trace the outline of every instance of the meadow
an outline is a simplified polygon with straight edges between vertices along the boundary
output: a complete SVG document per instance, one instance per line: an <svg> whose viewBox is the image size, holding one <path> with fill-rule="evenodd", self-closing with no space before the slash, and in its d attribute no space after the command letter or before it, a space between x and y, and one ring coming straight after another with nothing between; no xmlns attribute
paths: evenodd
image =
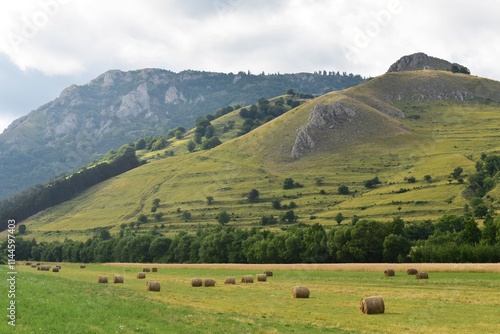
<svg viewBox="0 0 500 334"><path fill-rule="evenodd" d="M394 333L398 332L419 333L500 333L500 264L399 264L255 265L87 264L83 270L79 264L63 263L60 272L44 272L18 262L16 281L16 328L9 327L5 318L0 325L0 333L237 333ZM359 310L359 299L373 295L383 296L385 303L385 314L365 315ZM274 271L266 282L239 283L242 275L255 275L266 270ZM307 285L311 292L310 299L292 298L291 289L297 285ZM191 278L211 278L216 280L216 287L191 287ZM405 273L410 266L429 273L429 280L418 280ZM150 280L161 282L161 292L147 292L145 283ZM148 272L146 279L137 279L136 274L146 267L158 267L158 273ZM113 274L124 275L125 284L113 284ZM229 276L236 276L236 285L223 285L224 279ZM97 284L98 275L107 275L110 280L108 284ZM396 276L385 277L383 271L388 268L395 268ZM8 291L6 279L2 279L0 287L3 297ZM7 268L3 266L0 270L2 277L7 277ZM2 309L6 312L6 299L2 297Z"/></svg>

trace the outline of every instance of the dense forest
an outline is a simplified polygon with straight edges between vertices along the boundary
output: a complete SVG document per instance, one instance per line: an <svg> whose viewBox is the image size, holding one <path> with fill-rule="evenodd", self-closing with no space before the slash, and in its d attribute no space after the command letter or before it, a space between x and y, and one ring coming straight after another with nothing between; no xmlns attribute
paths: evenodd
<svg viewBox="0 0 500 334"><path fill-rule="evenodd" d="M114 176L121 174L138 166L140 163L135 154L135 150L132 146L125 145L116 152L110 152L107 157L106 161L102 161L91 167L82 169L72 174L62 176L51 181L44 185L40 185L32 187L4 201L0 202L0 221L5 222L10 219L21 221L31 216L48 208L64 202L76 196L85 190ZM5 224L0 224L0 231L5 230L8 226Z"/></svg>
<svg viewBox="0 0 500 334"><path fill-rule="evenodd" d="M365 220L355 221L326 229L320 224L307 225L298 223L285 226L280 233L256 228L242 229L221 225L212 229L200 228L194 233L180 232L172 238L161 235L161 228L155 227L145 234L136 234L127 224L123 224L118 236L112 237L107 229L96 230L95 236L83 242L70 240L38 243L33 239L24 239L19 234L16 239L16 260L82 262L195 263L354 263L387 262L500 262L500 219L494 220L490 214L485 215L484 227L480 228L470 213L463 216L446 215L436 221L414 222L406 222L398 217L389 222L381 222ZM6 240L0 248L7 250ZM1 254L2 260L6 262L6 254ZM24 228L20 226L20 231L26 232Z"/></svg>

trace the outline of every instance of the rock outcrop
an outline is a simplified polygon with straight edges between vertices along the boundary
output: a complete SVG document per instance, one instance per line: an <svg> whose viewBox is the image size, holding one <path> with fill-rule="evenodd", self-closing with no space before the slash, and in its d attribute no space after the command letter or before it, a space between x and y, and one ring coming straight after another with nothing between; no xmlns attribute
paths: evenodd
<svg viewBox="0 0 500 334"><path fill-rule="evenodd" d="M434 57L428 56L427 54L420 52L404 56L390 66L387 72L415 71L416 70L435 70L454 71L469 74L469 72L466 67L459 64L449 62L449 61Z"/></svg>
<svg viewBox="0 0 500 334"><path fill-rule="evenodd" d="M320 104L315 105L311 111L308 122L307 124L297 130L297 134L295 142L292 148L292 158L297 158L314 148L316 144L314 139L314 134L321 130L330 129L334 129L338 126L342 126L345 122L350 122L356 114L355 110L350 106L340 101L336 101L328 105Z"/></svg>

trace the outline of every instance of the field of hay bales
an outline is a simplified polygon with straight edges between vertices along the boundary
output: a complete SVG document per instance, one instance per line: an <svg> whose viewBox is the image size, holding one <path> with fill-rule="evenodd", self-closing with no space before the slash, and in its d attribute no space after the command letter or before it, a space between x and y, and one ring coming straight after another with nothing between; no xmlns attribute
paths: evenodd
<svg viewBox="0 0 500 334"><path fill-rule="evenodd" d="M262 333L393 333L397 332L420 333L500 333L500 264L428 264L284 265L237 265L87 264L84 269L78 264L63 263L59 272L43 271L18 263L16 267L16 331L4 320L0 325L0 333ZM360 299L377 295L384 299L383 314L364 314L360 309ZM297 286L307 287L310 293L307 298L293 298L292 289ZM427 272L429 278L423 280L407 274L408 267ZM196 278L206 281L213 280L214 284L192 287L192 280ZM257 274L272 271L265 281L258 281ZM7 295L7 280L1 279L0 289ZM253 275L253 283L241 283L242 277ZM235 284L223 284L227 277L235 277ZM385 276L383 272L389 269L395 270L395 276ZM123 276L123 283L114 284L114 276ZM158 268L156 272L143 272L145 267ZM7 277L7 267L1 267L2 277ZM102 276L108 277L107 283L97 283ZM157 282L158 290L152 289L153 283L148 287L148 282ZM2 309L6 310L7 302L2 296ZM137 279L137 273L145 273L145 279ZM57 263L44 264L54 267Z"/></svg>

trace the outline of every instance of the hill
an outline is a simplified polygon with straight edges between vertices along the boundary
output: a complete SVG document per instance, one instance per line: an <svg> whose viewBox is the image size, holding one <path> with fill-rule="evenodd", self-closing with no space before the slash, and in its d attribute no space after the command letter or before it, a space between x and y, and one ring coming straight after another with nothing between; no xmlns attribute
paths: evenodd
<svg viewBox="0 0 500 334"><path fill-rule="evenodd" d="M166 134L168 130L178 127L192 127L197 117L216 112L220 108L230 105L243 105L251 103L262 97L270 98L283 93L289 88L312 94L322 94L329 91L341 89L360 83L363 79L359 76L331 72L266 75L254 75L242 72L233 74L193 71L174 72L158 69L144 69L125 72L114 70L106 72L87 84L79 86L73 85L62 91L59 97L15 121L0 135L0 177L3 181L0 191L0 200L32 185L42 183L58 175L70 172L89 163L109 151L145 136Z"/></svg>
<svg viewBox="0 0 500 334"><path fill-rule="evenodd" d="M482 153L490 154L500 152L497 125L500 121L500 83L468 75L426 70L389 73L340 92L333 92L306 102L248 133L209 150L199 150L189 153L185 146L195 131L187 132L185 139L170 139L177 152L174 156L140 153L149 158L147 164L95 186L76 198L46 211L25 222L32 236L46 240L70 237L81 239L91 236L104 226L115 234L124 226L146 231L155 226L168 235L202 226L216 226L219 212L228 211L233 226L262 226L262 217L276 216L271 228L279 229L288 225L286 214L291 208L301 223L318 222L326 226L345 221L361 218L385 220L398 215L411 220L433 219L448 213L463 213L468 200L467 185L458 182L449 175L458 167L462 168L464 177L473 173ZM230 119L241 119L239 109L212 121L218 129ZM498 185L487 199L488 204L498 207ZM257 189L260 196L249 202L248 195L251 189ZM151 210L155 200L159 200L155 213ZM284 225L278 224L280 215L284 220ZM278 202L282 209L277 209L273 202ZM161 217L155 220L156 213L162 213ZM339 194L340 186L347 187Z"/></svg>

